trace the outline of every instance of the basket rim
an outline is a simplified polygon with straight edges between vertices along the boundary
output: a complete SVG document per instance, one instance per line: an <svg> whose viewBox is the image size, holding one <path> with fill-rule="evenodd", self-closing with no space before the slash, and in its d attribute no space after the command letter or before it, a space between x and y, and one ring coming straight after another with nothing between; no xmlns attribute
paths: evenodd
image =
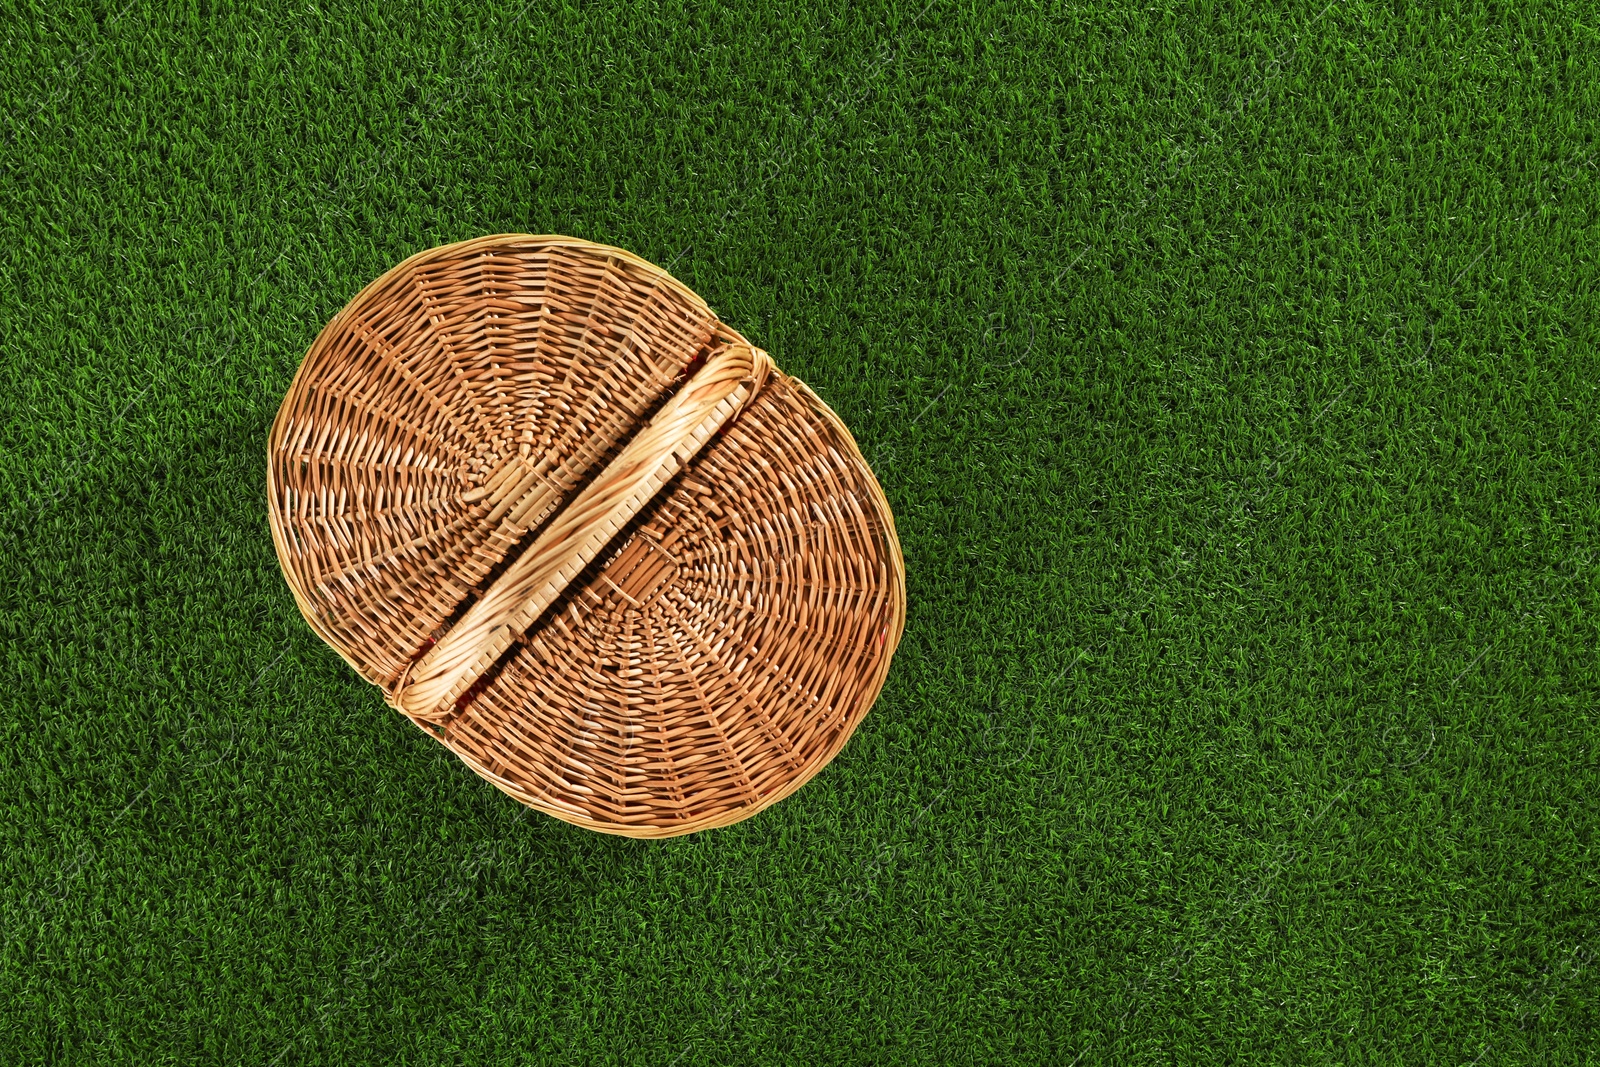
<svg viewBox="0 0 1600 1067"><path fill-rule="evenodd" d="M597 821L586 813L527 794L451 743L448 725L437 732L437 722L400 712L428 736L451 751L477 774L517 801L568 823L615 836L652 839L671 838L744 821L796 792L836 758L878 701L905 630L907 609L905 561L894 515L882 484L846 423L808 384L774 366L771 375L798 390L803 399L834 431L835 441L866 475L865 487L883 526L891 584L892 616L884 632L884 652L862 690L861 707L832 743L797 774L752 804L725 809L707 818L689 820L681 825L637 825ZM477 251L488 252L517 245L572 248L616 258L643 270L711 318L714 330L728 340L755 347L737 330L723 322L701 296L662 267L625 249L572 236L549 234L499 233L433 246L410 255L366 284L320 329L303 354L268 432L268 442L279 439L290 405L287 400L302 388L302 379L317 348L336 336L351 314L378 291L426 263ZM289 548L277 507L271 506L279 491L271 447L266 450L268 514L275 550L283 574L302 616L317 636L367 682L361 667L329 636L295 582L290 581Z"/></svg>
<svg viewBox="0 0 1600 1067"><path fill-rule="evenodd" d="M410 255L374 279L355 294L324 328L332 326L373 290L379 289L388 281L425 261L471 251L489 251L513 244L532 244L544 247L573 247L613 255L647 271L667 283L681 295L715 317L706 301L680 280L655 263L619 247L565 235L547 234L499 233L433 246Z"/></svg>

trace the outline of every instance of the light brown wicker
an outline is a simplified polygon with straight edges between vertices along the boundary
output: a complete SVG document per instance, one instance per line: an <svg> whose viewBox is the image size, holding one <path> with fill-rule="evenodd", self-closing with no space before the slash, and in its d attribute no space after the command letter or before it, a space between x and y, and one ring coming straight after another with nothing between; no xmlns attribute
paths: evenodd
<svg viewBox="0 0 1600 1067"><path fill-rule="evenodd" d="M269 519L279 560L300 610L315 632L402 712L496 786L523 803L594 831L664 838L739 821L795 791L834 758L878 696L905 623L904 567L889 505L845 425L804 383L789 377L668 273L620 249L559 236L499 235L435 248L409 258L367 286L323 329L306 354L271 428L268 450Z"/></svg>

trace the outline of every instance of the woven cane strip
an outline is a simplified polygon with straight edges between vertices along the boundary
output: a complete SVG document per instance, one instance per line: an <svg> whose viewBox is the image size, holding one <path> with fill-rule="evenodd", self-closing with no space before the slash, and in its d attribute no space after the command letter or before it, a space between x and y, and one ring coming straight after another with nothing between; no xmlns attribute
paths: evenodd
<svg viewBox="0 0 1600 1067"><path fill-rule="evenodd" d="M275 421L269 445L270 520L283 571L309 624L392 702L484 777L520 801L592 830L661 838L736 821L795 791L841 749L880 691L906 618L903 565L888 503L844 425L804 384L783 375L676 280L627 252L565 238L504 235L431 250L401 264L358 294L313 343Z"/></svg>

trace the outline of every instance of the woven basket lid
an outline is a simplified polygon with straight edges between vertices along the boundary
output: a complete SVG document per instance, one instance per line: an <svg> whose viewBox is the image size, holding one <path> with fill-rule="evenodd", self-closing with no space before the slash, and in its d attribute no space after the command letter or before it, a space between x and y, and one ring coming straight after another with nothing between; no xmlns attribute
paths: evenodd
<svg viewBox="0 0 1600 1067"><path fill-rule="evenodd" d="M840 751L879 693L905 624L904 564L887 500L845 425L803 382L788 376L667 272L620 249L559 236L500 235L435 248L409 258L367 286L325 326L303 359L271 429L268 450L269 519L281 567L306 622L395 707L505 793L552 816L599 831L638 837L670 837L741 820L798 789Z"/></svg>

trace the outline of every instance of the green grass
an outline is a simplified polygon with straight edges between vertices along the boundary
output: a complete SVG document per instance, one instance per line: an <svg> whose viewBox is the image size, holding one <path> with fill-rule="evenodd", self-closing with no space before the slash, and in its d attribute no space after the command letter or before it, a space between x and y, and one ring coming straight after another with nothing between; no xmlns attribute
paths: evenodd
<svg viewBox="0 0 1600 1067"><path fill-rule="evenodd" d="M895 9L643 5L489 10L478 4L181 5L7 5L0 73L0 731L0 1063L469 1063L1596 1063L1599 990L1600 402L1600 7L1591 4L1022 6L943 0ZM793 798L738 826L657 844L599 836L521 809L392 712L302 623L276 565L264 512L264 435L301 355L324 322L369 279L421 248L505 230L566 233L625 247L669 268L841 412L878 470L897 517L909 570L909 625L882 698L839 759Z"/></svg>

